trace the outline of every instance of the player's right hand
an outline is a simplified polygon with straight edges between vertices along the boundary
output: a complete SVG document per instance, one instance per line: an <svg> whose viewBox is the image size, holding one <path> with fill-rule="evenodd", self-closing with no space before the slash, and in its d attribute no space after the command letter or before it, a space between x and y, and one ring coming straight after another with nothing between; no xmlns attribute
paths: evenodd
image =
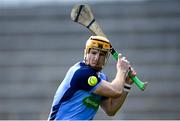
<svg viewBox="0 0 180 121"><path fill-rule="evenodd" d="M135 72L134 68L130 67L129 70L128 74L129 72L131 76L132 77L133 77L137 75L136 70ZM133 82L129 76L127 75L125 82L128 84L133 84Z"/></svg>

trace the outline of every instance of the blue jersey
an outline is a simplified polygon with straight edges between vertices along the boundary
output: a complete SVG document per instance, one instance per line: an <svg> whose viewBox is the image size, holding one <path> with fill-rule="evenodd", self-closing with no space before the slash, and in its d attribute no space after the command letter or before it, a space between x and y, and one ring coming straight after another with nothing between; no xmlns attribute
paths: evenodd
<svg viewBox="0 0 180 121"><path fill-rule="evenodd" d="M103 73L95 71L95 70L88 66L83 62L79 62L70 68L66 75L64 79L57 90L55 95L54 98L50 114L48 120L92 120L96 113L99 107L100 102L103 98L102 96L96 95L92 93L101 83L102 80L107 80L107 79ZM88 82L89 77L94 76L97 78L97 82L93 85Z"/></svg>

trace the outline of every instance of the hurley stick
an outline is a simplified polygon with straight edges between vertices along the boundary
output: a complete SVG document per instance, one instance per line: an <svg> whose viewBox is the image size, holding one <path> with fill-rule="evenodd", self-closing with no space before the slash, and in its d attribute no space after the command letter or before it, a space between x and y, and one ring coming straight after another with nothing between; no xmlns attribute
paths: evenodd
<svg viewBox="0 0 180 121"><path fill-rule="evenodd" d="M91 6L85 5L74 5L71 12L71 18L73 21L78 23L84 26L90 30L94 35L103 36L107 38L105 34L103 32L101 28L95 19L90 7ZM143 91L144 91L148 83L147 82L143 82L138 79L137 76L131 76L131 74L129 71L128 75L139 88L140 89ZM118 60L118 53L111 45L112 49L111 47L111 53L116 61Z"/></svg>

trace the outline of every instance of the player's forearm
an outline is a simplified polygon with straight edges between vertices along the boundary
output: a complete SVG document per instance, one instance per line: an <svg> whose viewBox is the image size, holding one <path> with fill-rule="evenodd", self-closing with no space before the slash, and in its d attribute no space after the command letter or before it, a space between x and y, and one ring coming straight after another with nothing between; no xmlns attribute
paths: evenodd
<svg viewBox="0 0 180 121"><path fill-rule="evenodd" d="M111 98L108 98L102 102L101 106L106 113L110 116L114 116L117 112L122 106L126 99L128 94L129 91L130 93L131 88L131 84L132 84L130 79L128 78L127 77L125 81L126 81L123 87L123 91L120 96Z"/></svg>
<svg viewBox="0 0 180 121"><path fill-rule="evenodd" d="M108 104L109 108L109 113L110 111L112 115L115 115L120 108L121 108L127 97L127 96L131 89L131 84L132 84L130 79L129 78L125 78L127 79L124 81L126 81L123 88L123 92L122 92L121 96L113 98L109 98L108 102L106 102L110 104Z"/></svg>
<svg viewBox="0 0 180 121"><path fill-rule="evenodd" d="M128 93L127 92L123 92L121 96L118 98L111 98L111 108L110 108L113 115L115 115L122 106L124 103L127 97Z"/></svg>
<svg viewBox="0 0 180 121"><path fill-rule="evenodd" d="M112 82L111 83L112 86L117 90L122 92L123 90L125 79L125 77L126 73L121 71L118 71L116 74L116 76Z"/></svg>
<svg viewBox="0 0 180 121"><path fill-rule="evenodd" d="M123 92L121 96L116 98L109 98L104 101L103 102L101 106L106 113L106 114L110 116L114 116L122 106L126 99L128 94L128 92Z"/></svg>

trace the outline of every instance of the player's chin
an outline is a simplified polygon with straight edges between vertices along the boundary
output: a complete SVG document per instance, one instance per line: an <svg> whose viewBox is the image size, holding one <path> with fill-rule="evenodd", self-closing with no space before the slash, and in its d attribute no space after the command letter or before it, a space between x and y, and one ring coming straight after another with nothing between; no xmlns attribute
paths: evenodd
<svg viewBox="0 0 180 121"><path fill-rule="evenodd" d="M102 66L93 66L91 67L97 71L101 71L102 70Z"/></svg>

